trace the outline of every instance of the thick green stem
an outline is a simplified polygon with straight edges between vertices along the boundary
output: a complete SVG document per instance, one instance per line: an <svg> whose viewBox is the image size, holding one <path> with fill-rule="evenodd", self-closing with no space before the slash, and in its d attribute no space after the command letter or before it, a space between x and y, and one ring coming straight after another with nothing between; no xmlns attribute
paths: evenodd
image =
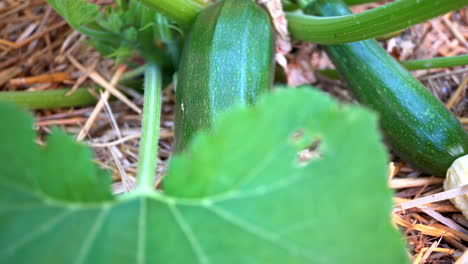
<svg viewBox="0 0 468 264"><path fill-rule="evenodd" d="M370 10L359 13L335 17L321 17L299 14L287 14L290 32L293 38L301 40L324 44L347 43L372 38L408 27L425 21L429 19L463 7L468 4L468 0L445 0L441 1L429 0L401 0L386 4Z"/></svg>
<svg viewBox="0 0 468 264"><path fill-rule="evenodd" d="M82 106L94 104L96 102L96 98L88 91L97 89L95 88L79 88L74 93L67 95L70 89L60 89L40 91L30 92L21 91L7 92L0 92L0 101L7 101L29 109L37 109L46 108L51 109L55 108L72 107Z"/></svg>
<svg viewBox="0 0 468 264"><path fill-rule="evenodd" d="M407 70L418 70L427 69L442 68L460 66L468 65L468 55L457 55L459 56L444 57L440 57L427 59L411 60L400 62ZM321 70L317 70L318 73L331 79L340 79L339 75L337 71L333 69L323 69Z"/></svg>
<svg viewBox="0 0 468 264"><path fill-rule="evenodd" d="M142 126L142 136L140 141L138 171L138 191L145 193L153 191L153 183L156 171L159 135L161 108L161 94L162 78L159 68L154 63L147 66L145 73L144 96L144 106Z"/></svg>
<svg viewBox="0 0 468 264"><path fill-rule="evenodd" d="M463 8L468 4L468 0L401 0L386 4L376 8L356 14L347 15L335 17L321 17L292 13L288 13L287 16L290 32L294 39L324 44L332 44L352 42L373 38L389 33L400 30L457 9ZM169 17L184 27L188 27L202 7L192 1L182 0L138 0ZM352 4L364 1L354 0ZM301 2L305 5L308 1L306 0Z"/></svg>

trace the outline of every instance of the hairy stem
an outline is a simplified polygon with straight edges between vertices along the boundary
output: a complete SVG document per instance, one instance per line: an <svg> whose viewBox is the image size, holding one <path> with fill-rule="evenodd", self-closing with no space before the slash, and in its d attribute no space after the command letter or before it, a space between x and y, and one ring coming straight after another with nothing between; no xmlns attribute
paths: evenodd
<svg viewBox="0 0 468 264"><path fill-rule="evenodd" d="M144 96L144 103L142 127L142 136L140 141L138 169L138 191L147 193L153 190L153 183L156 171L159 135L161 108L161 93L162 79L159 67L154 64L149 64L145 71Z"/></svg>

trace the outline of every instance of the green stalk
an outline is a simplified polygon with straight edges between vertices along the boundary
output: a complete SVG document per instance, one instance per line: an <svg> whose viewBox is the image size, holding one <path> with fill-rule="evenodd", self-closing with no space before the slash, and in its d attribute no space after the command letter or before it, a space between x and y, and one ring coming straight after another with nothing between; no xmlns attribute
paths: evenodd
<svg viewBox="0 0 468 264"><path fill-rule="evenodd" d="M89 91L97 88L80 88L70 95L66 95L71 89L60 89L40 91L30 92L21 91L5 92L0 92L0 101L7 101L29 109L37 109L46 108L51 109L55 108L72 107L82 106L94 104L97 100Z"/></svg>
<svg viewBox="0 0 468 264"><path fill-rule="evenodd" d="M460 66L468 65L468 55L457 55L459 56L443 57L439 57L427 59L411 60L400 62L407 70L420 70L427 69L442 68ZM337 71L333 69L323 69L321 70L317 70L317 74L318 73L331 79L340 79L339 75Z"/></svg>
<svg viewBox="0 0 468 264"><path fill-rule="evenodd" d="M97 100L90 91L97 90L97 87L84 87L78 89L70 95L66 94L70 92L70 88L66 88L50 90L28 92L30 91L15 91L9 92L10 91L0 92L0 101L7 101L18 105L28 109L49 109L84 106L94 104ZM120 79L120 83L134 78L140 75L145 71L146 65L143 65L131 71L124 73Z"/></svg>
<svg viewBox="0 0 468 264"><path fill-rule="evenodd" d="M380 2L384 0L345 0L344 2L348 5L357 5L362 4L376 2Z"/></svg>
<svg viewBox="0 0 468 264"><path fill-rule="evenodd" d="M376 8L359 13L335 17L321 17L299 14L287 14L290 32L293 38L306 41L324 44L332 44L352 42L372 38L402 29L425 21L429 19L463 7L468 4L468 0L445 0L441 1L431 0L400 0L383 5Z"/></svg>
<svg viewBox="0 0 468 264"><path fill-rule="evenodd" d="M463 8L468 4L468 0L401 0L386 4L376 8L359 13L335 17L320 17L295 13L287 13L287 16L290 32L294 39L324 44L332 44L352 42L373 38L389 33L400 30L457 9ZM138 0L140 1L165 15L185 27L189 27L195 16L203 7L191 1L185 0ZM354 4L361 3L365 0L352 0L347 2ZM302 4L308 3L312 0L305 0L298 2Z"/></svg>
<svg viewBox="0 0 468 264"><path fill-rule="evenodd" d="M159 68L154 64L149 64L146 69L145 73L144 94L144 103L142 127L142 136L140 141L138 169L138 184L137 191L143 193L147 193L153 191L153 182L155 175L157 163L157 159L159 135L161 108L161 96L162 78Z"/></svg>
<svg viewBox="0 0 468 264"><path fill-rule="evenodd" d="M96 22L92 22L92 23L87 24L87 26L82 26L76 29L80 32L91 38L96 39L103 41L108 41L106 42L112 43L116 41L116 40L119 36L113 33L106 31L99 26Z"/></svg>
<svg viewBox="0 0 468 264"><path fill-rule="evenodd" d="M170 18L176 22L180 25L185 27L189 27L196 15L203 7L199 4L193 1L185 0L138 0L150 7L156 11Z"/></svg>
<svg viewBox="0 0 468 264"><path fill-rule="evenodd" d="M127 80L133 79L139 76L145 72L147 65L146 64L139 66L134 69L130 71L123 73L120 79L120 82Z"/></svg>
<svg viewBox="0 0 468 264"><path fill-rule="evenodd" d="M459 56L441 57L426 59L414 60L410 60L402 62L402 64L406 69L411 70L418 70L425 69L440 68L460 66L468 65L468 55L457 55Z"/></svg>

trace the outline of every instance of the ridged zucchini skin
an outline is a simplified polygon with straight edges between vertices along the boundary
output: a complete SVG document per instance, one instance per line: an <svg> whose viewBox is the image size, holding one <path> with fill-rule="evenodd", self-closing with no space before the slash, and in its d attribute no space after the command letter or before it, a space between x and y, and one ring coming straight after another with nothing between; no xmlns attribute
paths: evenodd
<svg viewBox="0 0 468 264"><path fill-rule="evenodd" d="M324 46L326 52L347 84L359 102L370 107L380 115L380 125L387 141L396 153L404 160L424 171L437 176L445 176L447 170L456 158L468 153L468 137L463 127L450 111L415 78L385 51L374 39L345 44ZM352 14L344 3L339 0L318 0L305 8L305 13L327 16L336 16Z"/></svg>
<svg viewBox="0 0 468 264"><path fill-rule="evenodd" d="M176 93L175 124L175 135L174 150L178 152L183 150L196 132L202 129L207 129L213 126L218 115L234 105L246 105L253 104L261 94L267 92L272 85L274 37L269 16L265 10L250 0L223 0L206 8L200 12L196 18L184 47L178 74Z"/></svg>

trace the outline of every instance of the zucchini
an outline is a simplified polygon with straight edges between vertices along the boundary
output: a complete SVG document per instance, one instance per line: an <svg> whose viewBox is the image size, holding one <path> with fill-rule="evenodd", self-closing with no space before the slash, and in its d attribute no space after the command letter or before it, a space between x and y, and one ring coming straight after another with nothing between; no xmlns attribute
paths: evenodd
<svg viewBox="0 0 468 264"><path fill-rule="evenodd" d="M273 57L274 37L269 16L265 10L250 0L225 0L216 3L202 10L195 19L184 47L179 68L176 92L175 121L175 135L174 150L178 152L184 149L195 133L202 129L207 129L213 126L218 115L233 105L247 105L255 103L260 94L268 91L272 84L273 68Z"/></svg>
<svg viewBox="0 0 468 264"><path fill-rule="evenodd" d="M376 111L380 117L380 125L387 141L393 149L400 157L421 170L437 176L443 176L454 160L468 152L468 137L463 127L450 111L415 78L385 51L374 39L350 43L324 46L325 51L336 67L339 73L360 103L364 104ZM344 3L339 0L316 0L304 9L304 13L326 16L336 16L352 14Z"/></svg>

